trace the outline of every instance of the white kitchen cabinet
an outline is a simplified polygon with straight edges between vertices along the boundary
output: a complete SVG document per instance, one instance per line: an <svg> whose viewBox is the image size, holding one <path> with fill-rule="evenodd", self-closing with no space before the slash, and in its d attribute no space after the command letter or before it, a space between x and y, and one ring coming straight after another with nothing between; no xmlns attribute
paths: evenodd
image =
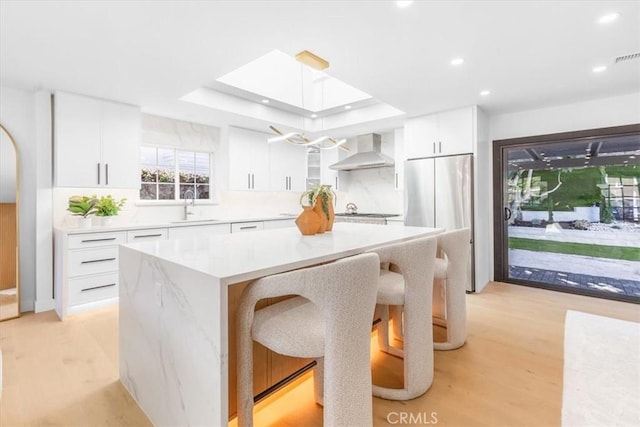
<svg viewBox="0 0 640 427"><path fill-rule="evenodd" d="M290 227L294 227L295 225L295 218L290 218L286 219L274 220L264 221L264 229L273 229Z"/></svg>
<svg viewBox="0 0 640 427"><path fill-rule="evenodd" d="M404 134L404 148L407 159L474 153L474 106L460 109L448 111L435 114L408 119L405 123Z"/></svg>
<svg viewBox="0 0 640 427"><path fill-rule="evenodd" d="M267 142L268 134L240 128L233 127L229 127L229 134L228 138L229 148L229 184L231 190L269 190L270 186L269 161L269 146Z"/></svg>
<svg viewBox="0 0 640 427"><path fill-rule="evenodd" d="M72 94L57 92L55 96L55 134L54 165L55 185L61 187L90 187L139 188L138 166L140 131L140 111L138 107Z"/></svg>
<svg viewBox="0 0 640 427"><path fill-rule="evenodd" d="M340 160L340 148L335 148L337 149L320 150L321 158L321 172L320 176L322 185L329 185L336 191L340 190L340 182L339 171L331 169L328 167Z"/></svg>
<svg viewBox="0 0 640 427"><path fill-rule="evenodd" d="M210 224L179 227L169 228L169 240L180 239L186 239L196 237L201 237L209 235L230 234L230 223L226 223L222 224Z"/></svg>
<svg viewBox="0 0 640 427"><path fill-rule="evenodd" d="M156 228L152 229L133 230L127 232L127 243L136 243L146 241L166 240L168 237L168 228Z"/></svg>
<svg viewBox="0 0 640 427"><path fill-rule="evenodd" d="M54 283L55 295L55 307L58 315L62 320L68 315L99 308L117 303L119 280L118 271L119 254L118 245L126 242L127 236L125 231L109 232L85 233L70 235L56 230L55 241L56 250Z"/></svg>
<svg viewBox="0 0 640 427"><path fill-rule="evenodd" d="M284 141L269 144L270 191L296 191L301 192L306 189L306 179L307 151L306 147L295 146Z"/></svg>
<svg viewBox="0 0 640 427"><path fill-rule="evenodd" d="M251 231L255 231L264 229L264 221L253 221L251 222L247 222L231 223L231 232L234 233Z"/></svg>

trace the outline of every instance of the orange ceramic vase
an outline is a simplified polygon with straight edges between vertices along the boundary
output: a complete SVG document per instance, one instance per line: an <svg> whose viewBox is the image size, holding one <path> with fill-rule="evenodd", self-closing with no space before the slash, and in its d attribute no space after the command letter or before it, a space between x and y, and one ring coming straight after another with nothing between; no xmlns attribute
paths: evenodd
<svg viewBox="0 0 640 427"><path fill-rule="evenodd" d="M323 210L321 197L318 197L314 206L313 210L318 216L320 220L320 227L318 231L318 233L323 233L327 230L328 220L327 216Z"/></svg>
<svg viewBox="0 0 640 427"><path fill-rule="evenodd" d="M334 223L335 218L335 214L333 205L334 203L333 196L329 196L328 207L328 214L329 214L328 218L327 231L331 231Z"/></svg>
<svg viewBox="0 0 640 427"><path fill-rule="evenodd" d="M295 223L298 228L303 235L312 235L316 234L319 230L321 225L321 219L319 215L315 212L313 207L309 206L303 206L303 212L296 218Z"/></svg>

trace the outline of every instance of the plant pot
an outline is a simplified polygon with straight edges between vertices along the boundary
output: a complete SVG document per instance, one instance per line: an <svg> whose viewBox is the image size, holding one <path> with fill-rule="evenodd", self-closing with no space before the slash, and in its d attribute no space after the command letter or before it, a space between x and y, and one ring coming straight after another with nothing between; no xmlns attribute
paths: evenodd
<svg viewBox="0 0 640 427"><path fill-rule="evenodd" d="M92 218L90 217L79 217L77 220L77 224L78 228L85 229L90 229L92 225Z"/></svg>
<svg viewBox="0 0 640 427"><path fill-rule="evenodd" d="M329 213L328 217L328 221L326 230L331 232L334 222L335 218L334 205L333 207L334 201L332 196L329 197L328 206L328 211Z"/></svg>
<svg viewBox="0 0 640 427"><path fill-rule="evenodd" d="M296 218L295 223L298 228L303 235L313 235L317 233L320 228L321 224L321 219L311 206L303 206L303 212Z"/></svg>
<svg viewBox="0 0 640 427"><path fill-rule="evenodd" d="M113 222L113 216L102 216L101 219L101 225L104 226L111 226Z"/></svg>

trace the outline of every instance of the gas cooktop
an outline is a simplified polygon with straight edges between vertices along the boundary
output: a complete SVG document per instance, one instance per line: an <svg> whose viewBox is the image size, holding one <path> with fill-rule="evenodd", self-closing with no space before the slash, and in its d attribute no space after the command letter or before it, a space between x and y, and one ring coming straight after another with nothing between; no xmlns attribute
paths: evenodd
<svg viewBox="0 0 640 427"><path fill-rule="evenodd" d="M386 218L400 216L400 214L391 214L371 213L337 213L334 215L344 217L361 217L382 218Z"/></svg>

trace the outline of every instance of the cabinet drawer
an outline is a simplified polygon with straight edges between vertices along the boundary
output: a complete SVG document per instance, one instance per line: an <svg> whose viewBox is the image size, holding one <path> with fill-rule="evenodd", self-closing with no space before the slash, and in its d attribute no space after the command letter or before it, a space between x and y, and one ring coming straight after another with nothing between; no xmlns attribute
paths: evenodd
<svg viewBox="0 0 640 427"><path fill-rule="evenodd" d="M106 233L93 233L70 235L68 238L68 245L69 249L73 249L88 248L121 244L126 242L126 232L108 232Z"/></svg>
<svg viewBox="0 0 640 427"><path fill-rule="evenodd" d="M231 233L250 231L262 230L264 228L264 224L261 220L256 222L252 222L232 223L231 226Z"/></svg>
<svg viewBox="0 0 640 427"><path fill-rule="evenodd" d="M75 250L69 251L69 276L72 277L84 275L109 272L118 270L118 246L111 246L111 247L87 249L85 250Z"/></svg>
<svg viewBox="0 0 640 427"><path fill-rule="evenodd" d="M78 305L118 296L119 278L119 273L111 273L79 278L69 280L69 306Z"/></svg>
<svg viewBox="0 0 640 427"><path fill-rule="evenodd" d="M132 243L146 241L162 240L166 240L168 235L168 230L165 228L161 228L157 229L153 229L137 230L127 232L127 242Z"/></svg>

